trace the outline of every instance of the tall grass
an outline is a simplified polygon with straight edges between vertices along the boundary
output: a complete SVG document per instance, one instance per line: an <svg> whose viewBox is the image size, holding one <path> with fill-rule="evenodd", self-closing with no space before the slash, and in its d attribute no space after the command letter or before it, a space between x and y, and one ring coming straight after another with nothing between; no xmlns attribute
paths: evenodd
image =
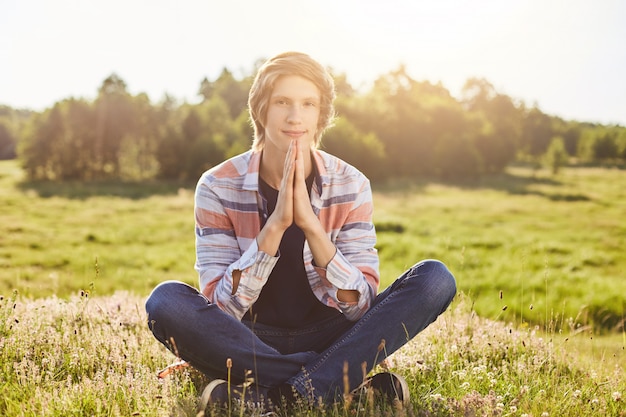
<svg viewBox="0 0 626 417"><path fill-rule="evenodd" d="M189 368L175 372L162 380L157 379L156 372L176 359L152 337L147 328L142 298L123 291L110 296L91 297L86 293L65 300L54 297L32 300L10 297L0 301L0 416L195 416L198 393L206 382L198 373ZM421 416L625 416L626 385L623 368L600 363L600 354L591 362L579 362L579 352L558 335L545 333L538 327L518 328L508 323L480 318L471 308L471 299L459 295L448 312L424 332L388 359L386 367L405 376L411 388L413 401L410 407L401 409L355 401L347 409L341 406L322 409L297 408L295 416L375 416L380 415ZM233 415L259 415L259 411L243 409Z"/></svg>

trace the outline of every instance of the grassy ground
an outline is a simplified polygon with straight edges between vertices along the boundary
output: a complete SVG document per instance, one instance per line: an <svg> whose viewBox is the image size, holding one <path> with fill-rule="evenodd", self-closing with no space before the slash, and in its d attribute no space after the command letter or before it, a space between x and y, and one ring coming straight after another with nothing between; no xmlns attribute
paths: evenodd
<svg viewBox="0 0 626 417"><path fill-rule="evenodd" d="M432 257L444 260L457 276L460 289L473 299L478 313L485 317L540 324L557 329L593 326L596 330L623 331L626 285L626 171L614 169L569 169L557 177L523 168L513 168L506 175L467 184L455 185L432 183L398 185L396 190L383 186L375 196L377 209L376 221L380 232L379 245L383 275L392 278L416 258Z"/></svg>
<svg viewBox="0 0 626 417"><path fill-rule="evenodd" d="M480 316L547 326L557 330L594 327L595 331L619 331L623 329L626 286L626 170L585 168L565 170L558 178L523 168L516 168L501 176L457 185L426 182L375 184L375 220L379 233L379 248L383 288L415 261L430 257L445 261L457 277L460 290L471 297ZM54 294L63 297L94 287L99 295L108 295L121 288L144 296L160 281L176 278L195 285L193 234L193 185L149 183L145 184L85 184L25 183L15 162L5 161L0 164L0 294L7 294L16 288L22 297L37 298Z"/></svg>
<svg viewBox="0 0 626 417"><path fill-rule="evenodd" d="M24 301L5 298L0 303L0 416L195 416L197 396L206 381L191 369L179 370L162 380L156 378L156 371L176 359L156 342L147 329L142 297L122 292L110 296L90 297L84 295L61 299L55 297ZM301 406L291 413L282 412L279 416L464 416L624 416L626 389L623 369L595 361L589 365L580 363L577 349L555 334L545 333L537 328L520 329L500 321L482 319L473 312L469 298L460 295L448 312L424 332L389 358L386 367L405 376L412 392L412 403L406 409L371 403L367 398L353 397L349 405L314 409ZM236 408L218 415L259 416L259 411Z"/></svg>
<svg viewBox="0 0 626 417"><path fill-rule="evenodd" d="M21 172L13 161L0 162L0 198L2 209L0 216L0 294L17 289L21 296L35 298L56 295L63 297L96 287L99 294L110 294L119 289L124 289L146 295L154 285L166 279L179 279L195 284L193 226L193 190L171 184L132 184L106 183L97 185L76 183L20 183Z"/></svg>
<svg viewBox="0 0 626 417"><path fill-rule="evenodd" d="M393 412L399 415L529 415L537 416L624 415L626 361L624 323L626 255L626 170L591 168L567 169L557 177L518 166L499 177L459 184L413 181L374 185L383 288L414 261L429 257L444 260L456 275L462 296L435 326L392 357L391 366L408 377L415 398L411 409ZM142 301L156 283L173 278L195 284L193 237L193 185L167 184L61 184L24 182L15 161L0 161L0 316L0 415L194 415L195 396L202 381L192 373L181 372L161 383L154 378L154 372L174 359L146 331ZM380 415L368 406L362 410L326 410L326 415ZM10 300L13 290L19 291L15 301Z"/></svg>

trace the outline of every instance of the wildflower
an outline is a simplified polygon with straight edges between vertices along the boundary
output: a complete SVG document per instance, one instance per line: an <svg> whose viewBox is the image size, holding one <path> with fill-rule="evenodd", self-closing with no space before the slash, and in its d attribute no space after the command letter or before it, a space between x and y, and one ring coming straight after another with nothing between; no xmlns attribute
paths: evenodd
<svg viewBox="0 0 626 417"><path fill-rule="evenodd" d="M460 387L465 390L470 388L470 383L466 381L467 382L463 382Z"/></svg>
<svg viewBox="0 0 626 417"><path fill-rule="evenodd" d="M465 370L456 370L452 372L452 375L461 379L465 378L466 374L467 374Z"/></svg>
<svg viewBox="0 0 626 417"><path fill-rule="evenodd" d="M621 393L617 391L616 391L612 393L612 397L614 401L621 401Z"/></svg>
<svg viewBox="0 0 626 417"><path fill-rule="evenodd" d="M486 368L485 365L481 365L473 367L472 372L474 374L479 374L485 372Z"/></svg>
<svg viewBox="0 0 626 417"><path fill-rule="evenodd" d="M511 405L513 406L510 406L510 412L513 413L517 412L517 407L515 405Z"/></svg>
<svg viewBox="0 0 626 417"><path fill-rule="evenodd" d="M541 417L549 417L549 413L547 412L542 412Z"/></svg>
<svg viewBox="0 0 626 417"><path fill-rule="evenodd" d="M580 397L581 393L581 390L575 390L572 395L573 395L574 398L576 398Z"/></svg>

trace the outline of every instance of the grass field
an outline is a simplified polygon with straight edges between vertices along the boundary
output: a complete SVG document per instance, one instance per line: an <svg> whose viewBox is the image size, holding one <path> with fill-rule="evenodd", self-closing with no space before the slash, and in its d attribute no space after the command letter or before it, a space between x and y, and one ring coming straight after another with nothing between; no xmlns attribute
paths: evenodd
<svg viewBox="0 0 626 417"><path fill-rule="evenodd" d="M0 303L0 416L196 416L197 398L206 381L190 368L178 371L162 380L157 379L156 372L176 359L156 342L147 329L142 297L129 293L119 292L111 296L90 297L84 294L62 299L54 297L23 301L4 298ZM519 329L500 321L486 320L473 313L469 298L461 295L440 319L388 359L388 368L403 375L409 383L413 403L405 409L370 403L366 398L354 397L349 405L317 409L301 406L291 413L283 412L277 416L313 417L396 416L432 417L437 416L533 416L537 417L626 416L624 368L604 360L603 355L596 351L591 362L581 362L581 357L592 358L572 340L566 341L555 334L547 334L535 327ZM260 416L258 410L234 408L229 412L211 414L225 416Z"/></svg>
<svg viewBox="0 0 626 417"><path fill-rule="evenodd" d="M626 295L626 170L583 168L565 170L558 178L523 168L516 168L499 177L458 185L424 182L374 184L375 211L383 288L417 260L435 257L446 262L457 277L460 290L470 296L479 315L490 318L535 324L561 329L594 327L595 332L623 330ZM145 296L160 281L177 278L195 285L193 227L193 185L149 183L64 184L23 182L15 161L0 162L0 294L17 289L22 297L36 298L54 295L63 297L90 289L103 296L123 289Z"/></svg>
<svg viewBox="0 0 626 417"><path fill-rule="evenodd" d="M376 212L383 288L413 262L427 257L444 260L457 277L461 296L436 325L392 357L391 366L409 379L414 399L411 410L385 410L393 415L446 416L543 416L626 415L624 306L626 299L626 170L572 167L555 177L518 166L499 177L456 184L422 181L374 184ZM154 372L174 359L154 341L146 328L142 301L156 283L175 278L195 285L193 237L193 185L150 183L62 184L25 182L15 161L1 161L0 166L0 326L0 415L195 415L194 402L202 380L192 372L181 372L161 383L155 379ZM381 415L380 409L325 410L321 415ZM302 416L317 414L303 409Z"/></svg>

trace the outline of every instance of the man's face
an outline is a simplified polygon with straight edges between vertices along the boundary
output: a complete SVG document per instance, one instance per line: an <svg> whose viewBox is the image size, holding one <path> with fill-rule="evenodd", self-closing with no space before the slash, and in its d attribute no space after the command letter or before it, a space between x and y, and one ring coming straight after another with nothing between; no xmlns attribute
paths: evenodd
<svg viewBox="0 0 626 417"><path fill-rule="evenodd" d="M274 86L269 101L265 126L265 136L266 140L265 147L272 147L286 154L291 140L299 140L302 150L313 145L320 113L320 104L321 100L319 89L308 79L294 75L279 77Z"/></svg>

